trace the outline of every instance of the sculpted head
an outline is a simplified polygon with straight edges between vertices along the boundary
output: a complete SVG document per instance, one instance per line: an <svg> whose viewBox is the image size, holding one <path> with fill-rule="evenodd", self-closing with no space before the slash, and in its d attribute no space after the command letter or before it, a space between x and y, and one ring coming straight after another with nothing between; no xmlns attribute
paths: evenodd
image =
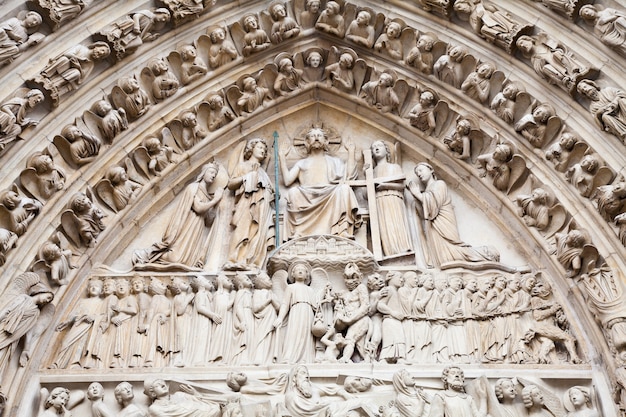
<svg viewBox="0 0 626 417"><path fill-rule="evenodd" d="M464 387L465 379L463 370L456 366L449 366L443 369L442 378L444 389L450 389L455 391L459 391L464 392Z"/></svg>
<svg viewBox="0 0 626 417"><path fill-rule="evenodd" d="M344 281L348 289L351 291L357 288L361 284L363 280L363 276L358 265L353 262L349 262L344 269Z"/></svg>
<svg viewBox="0 0 626 417"><path fill-rule="evenodd" d="M242 386L246 385L248 380L247 375L242 372L228 372L226 379L226 383L229 388L236 392L239 392Z"/></svg>
<svg viewBox="0 0 626 417"><path fill-rule="evenodd" d="M63 387L55 387L49 394L45 401L44 408L46 409L53 408L57 410L60 410L67 406L70 398L70 393L68 389Z"/></svg>
<svg viewBox="0 0 626 417"><path fill-rule="evenodd" d="M218 44L225 40L225 38L226 34L224 29L220 27L219 27L210 32L210 39L213 44Z"/></svg>
<svg viewBox="0 0 626 417"><path fill-rule="evenodd" d="M347 376L344 382L344 386L345 390L349 393L356 393L368 391L372 386L372 381L370 378Z"/></svg>
<svg viewBox="0 0 626 417"><path fill-rule="evenodd" d="M585 5L580 8L579 13L580 17L582 17L585 21L593 23L596 19L598 16L598 12L596 8L592 5Z"/></svg>
<svg viewBox="0 0 626 417"><path fill-rule="evenodd" d="M134 398L133 387L129 382L124 381L120 383L115 387L114 391L114 395L118 403L122 404L125 402L131 401Z"/></svg>
<svg viewBox="0 0 626 417"><path fill-rule="evenodd" d="M313 128L308 131L306 135L304 144L307 151L308 152L313 149L322 149L326 151L328 150L328 139L326 134L323 129L319 128Z"/></svg>
<svg viewBox="0 0 626 417"><path fill-rule="evenodd" d="M524 387L522 391L522 397L524 404L526 408L530 408L536 405L543 405L544 401L543 395L540 390L536 385L531 384Z"/></svg>
<svg viewBox="0 0 626 417"><path fill-rule="evenodd" d="M513 380L509 378L501 378L496 381L494 388L494 391L497 398L500 402L509 402L514 400L516 396L515 384Z"/></svg>
<svg viewBox="0 0 626 417"><path fill-rule="evenodd" d="M126 171L123 167L119 166L113 166L108 169L106 173L106 177L110 182L114 186L125 183L129 179Z"/></svg>
<svg viewBox="0 0 626 417"><path fill-rule="evenodd" d="M90 401L92 401L100 399L104 397L104 389L101 383L97 382L93 382L88 386L87 391L87 396Z"/></svg>
<svg viewBox="0 0 626 417"><path fill-rule="evenodd" d="M586 406L589 407L592 405L591 398L591 393L589 389L585 387L579 386L574 386L567 390L564 397L564 404L569 411L574 411L582 408Z"/></svg>
<svg viewBox="0 0 626 417"><path fill-rule="evenodd" d="M251 159L249 158L254 155L259 161L263 161L267 155L267 143L265 139L259 138L250 138L246 143L243 154L245 160Z"/></svg>
<svg viewBox="0 0 626 417"><path fill-rule="evenodd" d="M319 52L315 51L312 51L307 57L306 62L310 67L314 68L318 68L321 64L323 60L322 56Z"/></svg>
<svg viewBox="0 0 626 417"><path fill-rule="evenodd" d="M144 381L144 394L148 396L152 400L163 397L169 395L169 386L164 379L148 379Z"/></svg>
<svg viewBox="0 0 626 417"><path fill-rule="evenodd" d="M422 50L427 52L431 51L434 45L435 41L435 39L431 36L426 34L422 34L419 38L416 44L417 47Z"/></svg>
<svg viewBox="0 0 626 417"><path fill-rule="evenodd" d="M288 278L289 282L301 282L306 284L310 284L311 278L311 273L312 269L309 263L305 261L294 261L289 267L288 274Z"/></svg>

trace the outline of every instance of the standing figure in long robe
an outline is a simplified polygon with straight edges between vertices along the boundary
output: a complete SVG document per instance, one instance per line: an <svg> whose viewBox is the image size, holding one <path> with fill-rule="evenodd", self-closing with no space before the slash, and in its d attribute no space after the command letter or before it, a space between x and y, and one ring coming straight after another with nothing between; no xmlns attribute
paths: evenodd
<svg viewBox="0 0 626 417"><path fill-rule="evenodd" d="M236 203L231 224L234 228L230 238L229 264L238 269L243 269L249 267L261 267L268 252L274 248L274 229L271 203L274 197L274 192L271 181L262 165L267 156L268 148L265 139L253 138L248 140L243 152L243 161L236 166L228 183L228 188L234 191Z"/></svg>
<svg viewBox="0 0 626 417"><path fill-rule="evenodd" d="M420 163L414 168L422 188L410 181L408 188L413 195L422 206L428 246L427 261L429 265L439 266L447 262L456 261L476 262L485 261L499 261L499 253L492 247L472 247L460 240L456 219L447 185L444 181L435 179L433 167L426 163Z"/></svg>
<svg viewBox="0 0 626 417"><path fill-rule="evenodd" d="M200 276L192 278L190 283L195 292L193 303L193 317L192 326L187 345L190 349L188 364L195 366L204 366L208 364L209 356L209 349L213 333L213 326L221 323L221 318L213 311L213 296L212 292L214 289L213 283L203 276Z"/></svg>
<svg viewBox="0 0 626 417"><path fill-rule="evenodd" d="M224 274L217 275L217 289L214 295L214 312L222 321L214 320L212 338L210 344L210 352L209 361L225 364L229 364L232 354L231 344L234 332L233 327L233 315L232 311L235 294L233 291L233 284L229 277Z"/></svg>
<svg viewBox="0 0 626 417"><path fill-rule="evenodd" d="M273 326L277 316L277 312L280 306L275 294L272 290L272 281L266 273L262 272L254 278L254 290L252 298L252 304L255 321L255 344L252 348L254 355L254 364L259 365L271 364L277 361L278 345L277 343L276 332Z"/></svg>

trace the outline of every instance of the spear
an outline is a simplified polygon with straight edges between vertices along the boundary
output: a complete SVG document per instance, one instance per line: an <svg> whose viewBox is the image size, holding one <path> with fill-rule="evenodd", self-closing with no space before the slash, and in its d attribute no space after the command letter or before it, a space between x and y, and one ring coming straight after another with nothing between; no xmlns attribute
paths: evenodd
<svg viewBox="0 0 626 417"><path fill-rule="evenodd" d="M279 135L277 131L273 131L274 145L274 157L275 179L275 247L278 248L280 244L279 219L279 202L280 198L279 189L279 156L278 141Z"/></svg>

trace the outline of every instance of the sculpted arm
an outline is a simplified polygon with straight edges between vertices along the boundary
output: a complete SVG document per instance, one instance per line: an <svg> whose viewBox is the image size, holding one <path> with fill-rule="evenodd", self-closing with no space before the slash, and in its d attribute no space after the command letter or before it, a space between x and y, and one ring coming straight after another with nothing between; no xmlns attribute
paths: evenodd
<svg viewBox="0 0 626 417"><path fill-rule="evenodd" d="M289 171L286 160L284 152L279 152L279 162L284 185L287 187L291 186L298 178L300 171L300 164L296 163Z"/></svg>

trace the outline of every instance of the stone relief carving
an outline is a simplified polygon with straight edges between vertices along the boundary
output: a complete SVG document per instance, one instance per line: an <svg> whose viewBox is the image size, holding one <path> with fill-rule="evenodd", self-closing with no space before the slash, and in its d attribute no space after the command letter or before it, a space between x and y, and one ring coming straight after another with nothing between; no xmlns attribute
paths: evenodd
<svg viewBox="0 0 626 417"><path fill-rule="evenodd" d="M302 77L303 81L308 83L322 80L324 76L324 63L327 52L320 48L315 47L294 56L295 66L302 69Z"/></svg>
<svg viewBox="0 0 626 417"><path fill-rule="evenodd" d="M114 394L117 401L121 408L117 415L120 417L146 417L149 415L134 403L134 393L132 384L124 381L119 383L114 390Z"/></svg>
<svg viewBox="0 0 626 417"><path fill-rule="evenodd" d="M469 73L475 68L475 58L470 55L468 49L463 46L449 44L447 52L439 57L435 62L433 68L433 73L438 79L459 89Z"/></svg>
<svg viewBox="0 0 626 417"><path fill-rule="evenodd" d="M171 12L174 25L177 26L189 21L199 18L202 13L216 4L217 0L164 0L163 2Z"/></svg>
<svg viewBox="0 0 626 417"><path fill-rule="evenodd" d="M95 134L97 134L102 141L107 144L111 144L116 136L128 128L128 120L126 111L123 106L117 109L113 109L112 105L107 100L99 100L91 105L90 109L83 114L83 119L89 130Z"/></svg>
<svg viewBox="0 0 626 417"><path fill-rule="evenodd" d="M515 124L514 129L524 137L533 147L538 148L551 141L561 128L561 121L556 114L555 110L550 104L542 103L535 107L531 113L526 114Z"/></svg>
<svg viewBox="0 0 626 417"><path fill-rule="evenodd" d="M82 119L77 119L76 124L67 125L63 128L60 135L55 135L53 142L59 152L63 157L65 161L73 167L77 167L92 162L96 158L99 153L102 143L100 139L89 132ZM76 125L81 124L80 128Z"/></svg>
<svg viewBox="0 0 626 417"><path fill-rule="evenodd" d="M596 154L590 153L584 156L580 162L573 165L565 172L565 177L578 191L584 197L592 197L598 187L608 184L612 180L614 176L613 172L607 167L604 164Z"/></svg>
<svg viewBox="0 0 626 417"><path fill-rule="evenodd" d="M0 219L3 228L12 232L21 237L27 230L29 226L42 209L43 207L42 203L35 199L21 196L15 183L11 188L0 193Z"/></svg>
<svg viewBox="0 0 626 417"><path fill-rule="evenodd" d="M143 139L141 145L134 150L133 155L133 159L141 173L148 178L152 176L159 176L169 165L178 162L174 155L176 154L173 147L164 143L165 141L154 135L150 135Z"/></svg>
<svg viewBox="0 0 626 417"><path fill-rule="evenodd" d="M443 124L448 115L449 111L447 103L441 100L436 92L427 89L419 91L419 98L417 103L412 107L407 116L411 125L423 132L426 136L430 136L439 131L443 126Z"/></svg>
<svg viewBox="0 0 626 417"><path fill-rule="evenodd" d="M372 20L375 16L372 16L372 13L366 10L359 10L354 21L350 23L345 34L345 39L346 39L358 45L368 48L373 48L375 37L375 29Z"/></svg>
<svg viewBox="0 0 626 417"><path fill-rule="evenodd" d="M118 80L117 85L115 85L111 91L111 99L118 111L123 108L129 121L132 121L142 116L150 109L151 105L149 96L141 86L138 80L133 76L124 76Z"/></svg>
<svg viewBox="0 0 626 417"><path fill-rule="evenodd" d="M417 39L416 44L408 53L405 62L409 65L415 68L422 73L427 75L432 74L434 62L433 49L438 40L435 34L429 33L421 33Z"/></svg>
<svg viewBox="0 0 626 417"><path fill-rule="evenodd" d="M322 11L322 7L321 0L305 0L299 4L295 1L294 3L296 19L303 29L308 29L314 27Z"/></svg>
<svg viewBox="0 0 626 417"><path fill-rule="evenodd" d="M443 142L455 158L466 161L470 161L472 156L476 157L484 147L484 136L478 127L479 123L472 117L464 117L458 116L454 131L450 134L444 137Z"/></svg>
<svg viewBox="0 0 626 417"><path fill-rule="evenodd" d="M4 265L6 261L7 253L12 249L16 247L18 238L17 234L11 231L4 228L0 228L0 266Z"/></svg>
<svg viewBox="0 0 626 417"><path fill-rule="evenodd" d="M197 113L193 110L186 110L181 113L179 117L171 121L168 125L168 129L176 144L183 150L188 150L203 140L207 136L207 132L200 125ZM163 130L161 134L167 135L167 130Z"/></svg>
<svg viewBox="0 0 626 417"><path fill-rule="evenodd" d="M596 123L600 129L609 133L619 138L622 142L626 142L626 104L626 95L623 90L613 87L607 87L601 88L593 81L585 79L580 82L577 88L579 93L589 99L589 110L594 117Z"/></svg>
<svg viewBox="0 0 626 417"><path fill-rule="evenodd" d="M578 13L588 24L593 25L595 34L600 38L602 43L615 50L622 55L626 54L626 34L623 29L626 25L626 14L620 10L608 7L602 9L595 5L587 5L581 7Z"/></svg>
<svg viewBox="0 0 626 417"><path fill-rule="evenodd" d="M91 403L91 409L93 417L108 417L114 415L112 411L104 401L104 388L101 383L97 382L92 382L87 389L87 398Z"/></svg>
<svg viewBox="0 0 626 417"><path fill-rule="evenodd" d="M28 0L26 3L46 17L46 21L54 32L56 31L79 15L88 7L90 2L86 2L82 0Z"/></svg>
<svg viewBox="0 0 626 417"><path fill-rule="evenodd" d="M505 82L502 91L496 94L491 102L490 107L500 119L504 120L507 124L512 124L522 116L521 112L530 107L530 96L526 93L522 84L514 81Z"/></svg>
<svg viewBox="0 0 626 417"><path fill-rule="evenodd" d="M397 74L392 70L385 70L378 74L378 79L374 79L364 84L361 88L360 96L365 99L368 105L373 106L384 113L392 112L396 114L401 102L400 97L406 97L407 91L406 84L398 83Z"/></svg>
<svg viewBox="0 0 626 417"><path fill-rule="evenodd" d="M531 36L525 35L518 38L516 42L517 48L522 52L523 56L529 59L536 73L538 74L551 84L555 84L571 94L575 91L577 83L587 76L591 76L596 70L587 62L580 58L557 40L550 37L546 32L542 32L535 36Z"/></svg>
<svg viewBox="0 0 626 417"><path fill-rule="evenodd" d="M130 179L128 170L133 170L130 160L126 160L124 166L116 165L108 168L103 179L96 183L95 190L99 198L104 202L107 207L115 212L121 211L128 205L133 203L136 199L141 190L141 184Z"/></svg>
<svg viewBox="0 0 626 417"><path fill-rule="evenodd" d="M72 263L71 258L73 254L71 250L67 249L68 243L60 233L56 233L41 245L38 252L37 259L32 268L32 271L44 274L48 276L50 283L59 286L66 285L69 281L68 277L71 269L76 268Z"/></svg>
<svg viewBox="0 0 626 417"><path fill-rule="evenodd" d="M285 53L278 54L274 61L277 69L277 73L273 85L273 92L276 97L292 92L300 88L304 84L303 75L304 71L300 69L294 68L294 63L292 57Z"/></svg>
<svg viewBox="0 0 626 417"><path fill-rule="evenodd" d="M0 23L0 67L11 63L25 51L32 46L42 42L46 36L41 33L36 31L42 23L42 18L40 14L34 11L22 12L16 17L10 18Z"/></svg>
<svg viewBox="0 0 626 417"><path fill-rule="evenodd" d="M592 400L592 392L589 388L580 386L574 386L567 390L563 397L564 408L568 411L568 417L596 417L600 416L599 412L594 408Z"/></svg>
<svg viewBox="0 0 626 417"><path fill-rule="evenodd" d="M223 27L215 27L208 30L210 44L208 51L209 65L211 69L216 69L231 62L239 56L237 50L231 40L227 38L227 30ZM201 36L198 43L202 43L206 38Z"/></svg>
<svg viewBox="0 0 626 417"><path fill-rule="evenodd" d="M271 46L270 40L267 34L263 29L259 28L259 22L256 14L250 14L243 16L241 21L241 25L245 31L242 41L242 52L244 57L250 56L254 53L260 52L267 49Z"/></svg>
<svg viewBox="0 0 626 417"><path fill-rule="evenodd" d="M324 70L324 76L329 82L331 86L347 93L352 93L362 85L367 67L366 63L361 59L357 55L352 49L347 48L341 51L337 48L332 48L332 55L336 62L329 63Z"/></svg>
<svg viewBox="0 0 626 417"><path fill-rule="evenodd" d="M609 185L602 185L597 187L594 197L596 201L598 211L606 220L610 222L614 221L616 217L623 213L626 208L626 183L623 179L621 180Z"/></svg>
<svg viewBox="0 0 626 417"><path fill-rule="evenodd" d="M30 126L36 126L39 122L26 116L33 109L44 100L44 95L39 89L26 89L24 88L17 91L13 97L6 100L0 104L0 151L4 150L6 146L16 140L23 130Z"/></svg>
<svg viewBox="0 0 626 417"><path fill-rule="evenodd" d="M187 85L201 78L207 74L208 70L207 66L203 60L198 55L198 51L194 45L181 45L176 51L172 51L168 56L168 60L172 65L174 71L177 72L178 78L183 85Z"/></svg>
<svg viewBox="0 0 626 417"><path fill-rule="evenodd" d="M261 107L268 101L272 99L270 88L273 88L273 83L268 80L270 72L263 71L259 76L259 81L253 75L245 75L240 78L237 83L226 88L226 96L230 105L238 115L245 113L251 113ZM268 86L257 84L261 81Z"/></svg>
<svg viewBox="0 0 626 417"><path fill-rule="evenodd" d="M379 36L374 45L374 50L380 53L383 53L396 60L402 60L404 56L403 49L403 39L400 38L403 34L403 30L406 25L401 20L397 19L389 22L385 27L385 32ZM414 36L414 34L410 28L407 32L410 37Z"/></svg>
<svg viewBox="0 0 626 417"><path fill-rule="evenodd" d="M66 175L63 170L56 166L51 156L45 153L36 152L28 158L27 164L27 168L20 173L20 184L29 194L39 200L44 202L56 193L64 188Z"/></svg>
<svg viewBox="0 0 626 417"><path fill-rule="evenodd" d="M554 169L559 172L565 172L576 162L580 161L587 151L589 146L580 139L577 135L571 132L563 132L559 138L559 140L551 145L545 153L545 158L554 164Z"/></svg>
<svg viewBox="0 0 626 417"><path fill-rule="evenodd" d="M268 159L268 144L264 139L252 138L247 140L241 154L240 160L231 172L227 187L234 192L236 201L231 224L233 228L229 253L229 260L227 265L228 269L244 269L261 267L268 253L274 246L274 229L272 216L273 212L272 204L274 197L274 191L272 183L267 173L263 167Z"/></svg>
<svg viewBox="0 0 626 417"><path fill-rule="evenodd" d="M442 373L442 378L444 390L436 393L433 397L430 406L430 417L442 417L451 412L474 417L483 416L487 415L486 388L480 380L476 386L477 399L471 395L466 393L464 388L465 382L465 378L463 370L455 366L447 366Z"/></svg>
<svg viewBox="0 0 626 417"><path fill-rule="evenodd" d="M524 182L528 175L528 170L526 167L526 163L521 155L519 155L513 143L506 141L499 141L492 152L483 154L478 156L477 160L483 171L480 176L488 176L492 181L493 186L500 191L507 193L518 187Z"/></svg>
<svg viewBox="0 0 626 417"><path fill-rule="evenodd" d="M61 220L61 226L66 235L70 238L71 242L78 247L86 247L90 248L94 246L99 235L106 227L103 221L105 214L99 207L94 204L93 198L82 192L78 192L72 196L67 205L67 209L62 213Z"/></svg>
<svg viewBox="0 0 626 417"><path fill-rule="evenodd" d="M105 27L98 32L97 35L108 42L115 53L116 60L120 60L127 56L133 54L145 42L150 42L156 39L160 36L160 32L167 24L171 18L171 14L169 10L165 8L159 8L148 10L140 10L128 15Z"/></svg>
<svg viewBox="0 0 626 417"><path fill-rule="evenodd" d="M58 106L61 97L66 95L73 91L78 89L90 76L94 69L98 61L102 61L108 57L110 53L110 47L104 42L96 42L87 46L81 44L77 45L50 61L33 81L49 93L52 100L53 106Z"/></svg>
<svg viewBox="0 0 626 417"><path fill-rule="evenodd" d="M419 181L419 185L413 182L409 182L408 189L422 207L424 226L428 242L428 251L427 255L429 265L439 266L447 262L463 260L468 262L499 261L499 253L493 248L488 247L474 248L461 241L459 236L453 209L448 192L447 185L444 181L435 177L434 170L430 164L424 162L419 164L414 168Z"/></svg>
<svg viewBox="0 0 626 417"><path fill-rule="evenodd" d="M575 19L578 14L581 7L585 2L578 0L533 0L537 2L541 2L544 6L548 8L564 15L573 20Z"/></svg>
<svg viewBox="0 0 626 417"><path fill-rule="evenodd" d="M273 21L270 36L272 43L277 44L294 37L298 36L300 32L300 28L297 22L291 17L287 15L287 10L284 3L279 0L274 0L269 6L268 11Z"/></svg>
<svg viewBox="0 0 626 417"><path fill-rule="evenodd" d="M19 359L19 366L25 366L30 358L32 348L36 340L50 322L54 313L54 307L51 303L54 297L52 291L41 282L40 276L32 272L26 272L17 276L10 285L8 294L9 298L0 311L0 327L2 331L0 339L0 372L5 378L7 369L15 360L21 340L24 339Z"/></svg>
<svg viewBox="0 0 626 417"><path fill-rule="evenodd" d="M330 154L328 133L320 128L312 128L306 134L304 141L300 140L307 153L289 169L286 158L292 147L282 146L278 153L283 182L286 187L290 187L286 196L287 206L285 233L287 239L316 234L331 234L351 238L359 224L359 219L357 215L358 203L353 191L344 181L356 177L355 152L354 144L349 143L345 145L348 152L347 161ZM299 185L291 187L297 180Z"/></svg>
<svg viewBox="0 0 626 417"><path fill-rule="evenodd" d="M497 82L493 76L495 71L495 66L491 63L483 63L478 65L475 71L470 73L461 85L461 90L469 97L478 101L484 105L488 103L490 96L491 84Z"/></svg>
<svg viewBox="0 0 626 417"><path fill-rule="evenodd" d="M487 41L505 50L511 54L514 50L514 45L519 36L530 32L533 26L525 22L516 21L508 12L500 10L495 6L491 4L486 4L481 0L461 0L454 2L454 11L464 19L467 19L472 30Z"/></svg>
<svg viewBox="0 0 626 417"><path fill-rule="evenodd" d="M341 7L339 3L331 0L326 3L326 7L321 13L315 24L316 29L336 36L342 39L345 35L345 21L343 16L341 13Z"/></svg>
<svg viewBox="0 0 626 417"><path fill-rule="evenodd" d="M148 410L150 416L165 416L169 417L184 416L199 414L209 417L218 417L222 415L219 403L224 401L217 396L206 394L202 394L189 384L182 384L179 386L180 390L170 394L170 388L166 381L162 379L149 379L144 382L144 393L152 400Z"/></svg>
<svg viewBox="0 0 626 417"><path fill-rule="evenodd" d="M200 103L199 109L203 110L208 107L207 123L208 129L210 131L214 131L224 126L234 120L236 116L229 106L225 103L224 98L221 92L217 92L213 93L209 93L204 102Z"/></svg>
<svg viewBox="0 0 626 417"><path fill-rule="evenodd" d="M155 58L150 60L145 68L141 72L141 78L150 88L146 90L150 91L154 101L158 102L168 98L175 94L178 90L180 83L176 77L169 71L169 66L164 58Z"/></svg>
<svg viewBox="0 0 626 417"><path fill-rule="evenodd" d="M137 267L151 264L178 265L186 269L191 268L202 268L207 254L203 252L208 242L210 230L216 214L214 209L222 199L226 176L224 172L218 175L223 168L214 163L209 163L203 167L201 172L194 182L188 185L180 196L179 206L176 212L181 214L180 218L173 217L163 235L161 242L154 243L150 248L136 251L133 256L133 263Z"/></svg>
<svg viewBox="0 0 626 417"><path fill-rule="evenodd" d="M533 189L530 195L521 194L515 197L515 201L518 206L518 214L523 220L525 224L549 235L551 231L562 228L565 218L565 212L562 206L555 202L554 195L545 189L540 187Z"/></svg>
<svg viewBox="0 0 626 417"><path fill-rule="evenodd" d="M76 390L72 391L64 387L56 387L49 391L43 387L40 393L41 401L41 411L38 417L68 416L72 415L71 410L84 401L85 396L84 392Z"/></svg>

